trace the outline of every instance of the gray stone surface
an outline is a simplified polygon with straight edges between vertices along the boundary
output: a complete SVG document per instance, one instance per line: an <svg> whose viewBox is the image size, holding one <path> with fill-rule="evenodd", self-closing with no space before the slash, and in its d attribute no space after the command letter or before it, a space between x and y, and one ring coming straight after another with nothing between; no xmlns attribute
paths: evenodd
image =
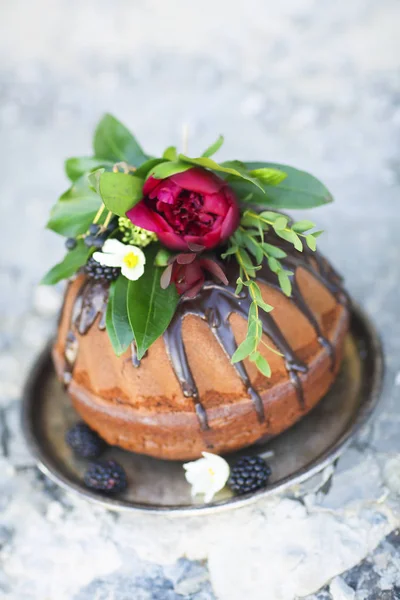
<svg viewBox="0 0 400 600"><path fill-rule="evenodd" d="M2 0L0 26L0 159L2 166L0 212L3 225L0 240L0 572L0 600L166 599L218 600L291 600L314 592L342 573L344 585L335 579L317 598L346 597L369 600L398 597L399 544L393 536L374 549L399 523L400 471L399 401L400 389L399 249L400 135L400 57L398 36L399 4L396 0L323 3L310 0L270 3L260 0L237 3L226 0L195 2L148 0ZM290 497L273 499L225 516L177 520L112 515L72 498L39 476L24 445L18 425L18 406L22 383L38 350L53 330L62 290L36 290L41 275L63 252L61 240L43 229L50 206L67 184L61 168L64 156L89 153L92 128L104 111L111 111L130 126L150 150L157 153L170 143L179 143L183 121L191 127L190 150L195 153L224 131L227 140L221 157L272 159L305 168L320 176L337 196L335 204L312 214L326 232L320 243L346 277L349 291L372 315L385 343L387 371L382 407L370 427L340 461L329 486L320 477Z"/></svg>

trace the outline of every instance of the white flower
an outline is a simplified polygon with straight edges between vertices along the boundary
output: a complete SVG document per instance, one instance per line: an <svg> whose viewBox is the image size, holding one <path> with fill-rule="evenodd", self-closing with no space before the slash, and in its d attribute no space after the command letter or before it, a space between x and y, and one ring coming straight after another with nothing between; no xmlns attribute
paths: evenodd
<svg viewBox="0 0 400 600"><path fill-rule="evenodd" d="M121 273L128 279L133 281L138 279L144 274L144 267L146 260L144 253L140 248L130 245L126 245L115 239L107 239L104 244L101 252L96 252L93 254L93 258L102 265L112 267L121 267Z"/></svg>
<svg viewBox="0 0 400 600"><path fill-rule="evenodd" d="M230 471L229 466L226 460L219 456L208 452L203 452L203 457L195 461L184 464L185 474L186 479L192 486L192 496L203 494L205 503L209 503L212 499L214 495L224 487L228 479Z"/></svg>

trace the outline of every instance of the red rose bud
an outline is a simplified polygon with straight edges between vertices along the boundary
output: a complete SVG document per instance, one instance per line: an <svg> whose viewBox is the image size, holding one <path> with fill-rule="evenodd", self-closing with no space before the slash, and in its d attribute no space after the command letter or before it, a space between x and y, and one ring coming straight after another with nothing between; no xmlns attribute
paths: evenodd
<svg viewBox="0 0 400 600"><path fill-rule="evenodd" d="M151 177L147 179L143 187L144 198L133 208L126 213L127 217L137 226L156 233L160 241L169 248L176 250L187 250L192 248L201 247L208 249L215 247L231 236L238 226L240 218L239 207L234 193L226 182L212 173L204 169L196 167L161 180Z"/></svg>
<svg viewBox="0 0 400 600"><path fill-rule="evenodd" d="M210 273L221 282L227 285L228 281L224 272L220 266L214 261L208 258L199 258L195 253L183 253L176 256L171 263L166 268L161 278L161 287L166 288L172 281L175 285L177 290L180 295L185 294L186 297L191 298L195 297L202 287L205 281L205 275L204 270Z"/></svg>

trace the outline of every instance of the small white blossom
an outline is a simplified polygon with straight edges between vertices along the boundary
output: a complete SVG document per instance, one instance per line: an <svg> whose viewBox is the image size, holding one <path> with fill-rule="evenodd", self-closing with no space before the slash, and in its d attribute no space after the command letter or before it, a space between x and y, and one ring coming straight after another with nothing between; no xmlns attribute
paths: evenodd
<svg viewBox="0 0 400 600"><path fill-rule="evenodd" d="M192 497L200 494L204 495L204 502L208 503L213 499L214 495L224 487L228 479L230 472L229 466L226 460L219 456L208 452L202 452L203 457L195 461L184 464L185 474L186 479L192 486Z"/></svg>
<svg viewBox="0 0 400 600"><path fill-rule="evenodd" d="M144 274L144 267L146 260L144 253L140 248L130 245L126 245L115 239L107 239L104 244L101 252L95 252L92 257L102 265L112 267L120 267L122 275L128 279L133 281L138 279Z"/></svg>

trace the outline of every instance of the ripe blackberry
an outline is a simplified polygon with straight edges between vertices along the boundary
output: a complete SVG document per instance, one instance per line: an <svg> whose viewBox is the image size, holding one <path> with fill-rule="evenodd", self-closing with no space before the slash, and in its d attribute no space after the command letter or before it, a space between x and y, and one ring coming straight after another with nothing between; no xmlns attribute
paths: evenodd
<svg viewBox="0 0 400 600"><path fill-rule="evenodd" d="M105 461L99 461L90 465L84 475L84 481L87 487L91 489L101 491L107 493L112 494L124 491L127 486L127 480L125 471L118 463L113 460L109 460Z"/></svg>
<svg viewBox="0 0 400 600"><path fill-rule="evenodd" d="M89 227L89 230L90 234L95 235L100 231L100 225L96 223L91 223Z"/></svg>
<svg viewBox="0 0 400 600"><path fill-rule="evenodd" d="M107 446L106 442L94 431L89 426L82 422L75 425L68 430L66 436L66 442L78 456L85 458L98 458Z"/></svg>
<svg viewBox="0 0 400 600"><path fill-rule="evenodd" d="M87 274L90 279L94 279L96 281L107 281L111 282L118 278L120 274L120 268L116 267L110 267L102 265L96 261L93 257L90 257L87 263L84 268L85 273Z"/></svg>
<svg viewBox="0 0 400 600"><path fill-rule="evenodd" d="M232 491L240 495L258 490L265 487L271 474L271 470L268 464L260 456L251 456L247 457L244 457L238 460L231 470L231 475L228 484Z"/></svg>

